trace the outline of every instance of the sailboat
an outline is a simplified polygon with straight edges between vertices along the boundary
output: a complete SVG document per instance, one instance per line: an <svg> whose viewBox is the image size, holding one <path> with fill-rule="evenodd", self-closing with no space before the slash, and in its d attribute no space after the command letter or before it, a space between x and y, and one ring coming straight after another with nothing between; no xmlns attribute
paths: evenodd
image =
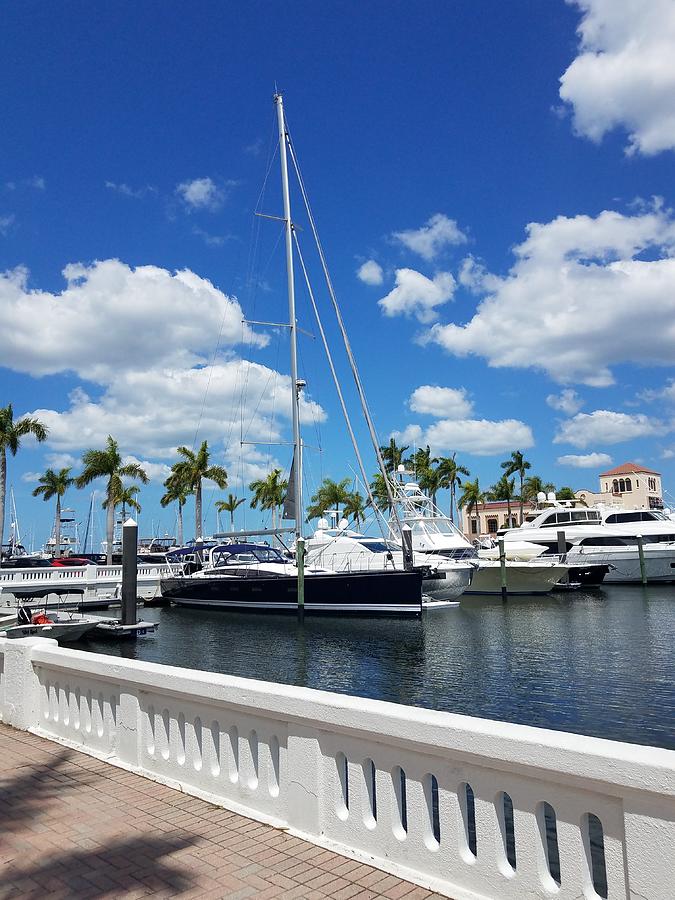
<svg viewBox="0 0 675 900"><path fill-rule="evenodd" d="M208 566L190 575L175 575L161 580L162 596L181 606L254 611L294 612L298 610L300 574L304 582L304 614L326 613L411 616L421 616L423 599L422 584L429 567L335 573L328 569L309 565L301 573L293 560L265 544L227 543L211 548ZM285 233L292 397L293 460L286 515L293 518L296 547L303 540L303 515L302 444L300 430L300 395L306 383L298 377L297 354L297 325L295 304L294 255L295 234L291 213L287 153L290 143L281 93L274 96L277 114Z"/></svg>

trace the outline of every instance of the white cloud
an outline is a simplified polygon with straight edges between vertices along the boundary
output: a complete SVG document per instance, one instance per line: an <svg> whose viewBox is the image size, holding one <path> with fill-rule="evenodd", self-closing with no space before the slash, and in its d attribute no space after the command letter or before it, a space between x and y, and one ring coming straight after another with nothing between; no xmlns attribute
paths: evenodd
<svg viewBox="0 0 675 900"><path fill-rule="evenodd" d="M225 198L224 191L209 177L204 177L181 183L176 188L176 192L190 209L197 209L216 210L221 206Z"/></svg>
<svg viewBox="0 0 675 900"><path fill-rule="evenodd" d="M26 471L21 476L21 481L30 484L34 484L38 483L43 473L41 472L34 472Z"/></svg>
<svg viewBox="0 0 675 900"><path fill-rule="evenodd" d="M32 411L49 429L48 445L55 451L76 451L103 446L109 433L119 442L123 453L139 460L172 458L176 446L206 439L212 447L222 443L239 453L240 422L244 423L244 440L276 441L283 437L283 429L291 414L290 378L263 365L239 359L233 359L210 368L176 369L161 369L122 372L113 378L100 398L92 399L82 392L71 393L69 408L62 412L51 409L39 409ZM306 423L325 420L325 413L319 405L303 395L301 402L301 419Z"/></svg>
<svg viewBox="0 0 675 900"><path fill-rule="evenodd" d="M656 154L661 151L675 148L675 108L673 101L675 90L675 4L668 0L567 0L581 9L582 17L578 30L580 41L579 54L561 77L560 97L573 108L575 130L598 143L606 133L617 127L624 127L629 133L628 153Z"/></svg>
<svg viewBox="0 0 675 900"><path fill-rule="evenodd" d="M452 298L455 288L455 281L451 273L439 272L431 279L412 269L404 268L395 271L395 286L390 293L377 302L386 316L391 317L398 315L415 316L420 322L428 323L437 318L437 307L447 302Z"/></svg>
<svg viewBox="0 0 675 900"><path fill-rule="evenodd" d="M401 431L393 431L389 437L394 438L399 445L418 446L422 443L423 435L423 429L418 424L411 424Z"/></svg>
<svg viewBox="0 0 675 900"><path fill-rule="evenodd" d="M530 427L518 420L510 419L497 421L469 419L450 420L444 419L435 423L426 430L423 443L428 443L434 452L452 452L457 451L483 456L510 451L515 447L526 449L534 445L534 438Z"/></svg>
<svg viewBox="0 0 675 900"><path fill-rule="evenodd" d="M668 459L675 458L675 449L671 449L669 448L662 451L661 457L664 459Z"/></svg>
<svg viewBox="0 0 675 900"><path fill-rule="evenodd" d="M609 454L597 452L593 452L588 454L569 454L558 457L557 462L560 465L564 465L579 468L603 468L612 464L612 458Z"/></svg>
<svg viewBox="0 0 675 900"><path fill-rule="evenodd" d="M151 482L155 482L162 483L169 475L171 470L169 465L165 463L159 463L148 460L141 459L133 455L125 455L122 461L123 465L134 464L140 465L143 469Z"/></svg>
<svg viewBox="0 0 675 900"><path fill-rule="evenodd" d="M639 400L650 403L660 399L670 403L675 403L675 379L670 379L663 388L657 390L649 389L639 392L638 396Z"/></svg>
<svg viewBox="0 0 675 900"><path fill-rule="evenodd" d="M393 239L401 243L406 247L429 261L434 259L441 251L446 246L463 244L467 242L467 238L461 231L455 221L439 213L434 215L419 229L396 232L392 234Z"/></svg>
<svg viewBox="0 0 675 900"><path fill-rule="evenodd" d="M0 235L5 236L9 231L11 227L15 220L15 214L9 214L7 215L0 215Z"/></svg>
<svg viewBox="0 0 675 900"><path fill-rule="evenodd" d="M643 414L629 414L606 410L597 410L590 414L580 413L561 424L554 438L554 443L567 443L577 447L584 448L592 444L613 444L641 437L662 435L673 429L664 423L650 418Z"/></svg>
<svg viewBox="0 0 675 900"><path fill-rule="evenodd" d="M558 394L551 394L546 397L546 402L550 407L567 415L572 416L578 412L583 405L583 401L574 389L566 388Z"/></svg>
<svg viewBox="0 0 675 900"><path fill-rule="evenodd" d="M370 285L380 285L383 281L383 271L381 266L376 261L371 259L362 264L357 271L357 277L363 282Z"/></svg>
<svg viewBox="0 0 675 900"><path fill-rule="evenodd" d="M657 200L649 209L630 216L606 210L594 218L584 215L568 218L561 216L548 223L527 225L527 239L513 250L517 259L506 277L493 276L482 286L488 292L467 324L436 324L423 338L459 356L474 354L485 357L493 367L541 368L559 382L579 381L592 386L605 386L614 382L610 365L629 362L647 365L673 365L675 356L675 219Z"/></svg>
<svg viewBox="0 0 675 900"><path fill-rule="evenodd" d="M55 470L59 470L65 468L72 468L78 465L79 461L75 456L67 453L49 453L44 456L47 464L47 465Z"/></svg>
<svg viewBox="0 0 675 900"><path fill-rule="evenodd" d="M134 189L124 182L117 183L107 180L105 182L105 187L123 195L135 199L140 199L144 197L149 193L156 194L158 190L154 187L149 185L139 188Z"/></svg>
<svg viewBox="0 0 675 900"><path fill-rule="evenodd" d="M254 334L249 327L242 324L243 312L237 300L224 294L209 281L188 270L172 273L156 266L141 266L134 269L115 259L92 263L91 267L73 263L63 270L68 286L59 294L27 289L27 270L17 269L0 275L0 305L3 310L3 327L0 331L0 357L3 365L16 371L38 376L73 370L82 378L105 384L128 371L150 370L160 367L178 368L204 364L210 359L219 333L223 346L251 340L255 346L264 346L268 341L267 336Z"/></svg>
<svg viewBox="0 0 675 900"><path fill-rule="evenodd" d="M457 419L465 419L472 414L473 404L468 398L466 388L454 388L426 385L422 385L413 392L408 401L410 409L421 414L429 414L440 418Z"/></svg>

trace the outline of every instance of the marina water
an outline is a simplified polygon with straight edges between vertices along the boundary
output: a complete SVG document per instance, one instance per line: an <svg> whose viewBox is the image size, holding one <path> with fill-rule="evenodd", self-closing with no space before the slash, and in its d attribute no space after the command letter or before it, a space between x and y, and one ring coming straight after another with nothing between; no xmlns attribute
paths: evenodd
<svg viewBox="0 0 675 900"><path fill-rule="evenodd" d="M459 607L428 611L421 620L308 617L301 627L293 616L227 613L173 608L143 610L143 617L161 622L158 635L119 645L90 640L79 645L98 652L270 681L281 682L453 712L675 749L675 586L612 586L584 593L561 593L539 598L512 598L505 605L497 598L465 598Z"/></svg>

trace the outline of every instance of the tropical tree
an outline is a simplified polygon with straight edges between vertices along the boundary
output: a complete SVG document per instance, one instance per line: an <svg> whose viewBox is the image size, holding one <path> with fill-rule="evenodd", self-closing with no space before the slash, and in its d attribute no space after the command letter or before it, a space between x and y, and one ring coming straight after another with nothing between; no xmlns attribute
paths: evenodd
<svg viewBox="0 0 675 900"><path fill-rule="evenodd" d="M12 403L0 409L0 547L1 549L4 533L4 518L7 478L7 449L14 457L18 451L23 437L32 435L41 443L47 438L48 428L36 418L27 415L14 422Z"/></svg>
<svg viewBox="0 0 675 900"><path fill-rule="evenodd" d="M501 463L501 468L505 470L504 475L509 476L516 474L519 476L520 484L520 525L524 520L524 502L523 489L525 472L531 468L531 464L525 459L521 451L512 451L510 459L506 460Z"/></svg>
<svg viewBox="0 0 675 900"><path fill-rule="evenodd" d="M536 475L526 477L523 487L523 497L527 500L532 500L536 499L537 495L542 492L546 494L555 491L555 487L553 483L548 482L544 483L540 477Z"/></svg>
<svg viewBox="0 0 675 900"><path fill-rule="evenodd" d="M288 480L281 480L282 470L276 468L265 478L256 480L250 483L249 488L253 495L250 504L251 508L259 508L263 510L271 510L272 516L272 528L276 528L276 514L283 502L288 488Z"/></svg>
<svg viewBox="0 0 675 900"><path fill-rule="evenodd" d="M466 507L468 519L470 523L472 516L478 505L483 503L485 499L485 494L481 491L478 478L473 481L465 481L463 487L463 492L458 502L458 507L462 508Z"/></svg>
<svg viewBox="0 0 675 900"><path fill-rule="evenodd" d="M191 492L182 485L179 479L171 475L164 482L165 492L160 501L161 506L165 508L170 504L176 502L178 507L177 520L178 533L177 537L179 546L183 546L184 542L183 525L183 507L187 501L187 497Z"/></svg>
<svg viewBox="0 0 675 900"><path fill-rule="evenodd" d="M39 479L39 486L32 491L34 497L43 496L44 501L48 501L56 496L56 509L54 530L55 542L55 555L58 559L61 555L61 501L68 488L73 485L75 479L70 476L71 468L67 467L56 472L49 467Z"/></svg>
<svg viewBox="0 0 675 900"><path fill-rule="evenodd" d="M198 541L202 536L202 483L204 478L215 482L220 489L224 489L227 485L227 473L224 467L210 464L210 454L207 440L204 440L197 452L184 446L178 447L177 451L181 459L172 466L172 473L185 490L195 495L195 537Z"/></svg>
<svg viewBox="0 0 675 900"><path fill-rule="evenodd" d="M122 506L122 523L126 520L127 507L137 512L141 512L141 507L135 497L139 492L140 488L136 485L125 486L121 480L116 486L116 491L114 497L110 501L107 497L102 506L106 509L111 501L114 507Z"/></svg>
<svg viewBox="0 0 675 900"><path fill-rule="evenodd" d="M388 445L379 447L384 462L386 470L394 474L397 472L398 466L402 464L403 460L403 454L409 449L409 445L401 446L397 445L396 440L392 437Z"/></svg>
<svg viewBox="0 0 675 900"><path fill-rule="evenodd" d="M420 473L419 480L420 487L431 499L434 504L436 503L436 496L438 491L442 486L442 476L438 468L430 465Z"/></svg>
<svg viewBox="0 0 675 900"><path fill-rule="evenodd" d="M364 500L362 496L359 492L355 491L349 494L344 506L343 513L344 517L348 519L352 519L358 527L365 518L365 509Z"/></svg>
<svg viewBox="0 0 675 900"><path fill-rule="evenodd" d="M376 507L382 510L389 510L391 513L391 506L386 482L382 474L379 472L374 475L373 480L370 484L370 491Z"/></svg>
<svg viewBox="0 0 675 900"><path fill-rule="evenodd" d="M435 460L431 459L431 452L428 444L425 448L420 448L406 461L413 469L418 480L422 478L427 469L431 468L432 464Z"/></svg>
<svg viewBox="0 0 675 900"><path fill-rule="evenodd" d="M515 478L510 478L505 474L502 475L498 482L489 489L485 496L490 500L507 501L507 520L510 526L512 525L511 510L511 501L516 498L515 489Z"/></svg>
<svg viewBox="0 0 675 900"><path fill-rule="evenodd" d="M449 489L450 493L450 519L454 523L454 515L456 492L456 488L462 486L462 475L467 477L471 474L466 467L456 462L456 453L453 453L451 457L443 457L438 460L438 470L440 477L440 487Z"/></svg>
<svg viewBox="0 0 675 900"><path fill-rule="evenodd" d="M575 494L572 488L567 486L560 487L557 492L557 498L560 500L573 500L577 499Z"/></svg>
<svg viewBox="0 0 675 900"><path fill-rule="evenodd" d="M107 561L109 566L112 562L112 558L114 534L114 512L116 501L124 489L122 478L129 478L139 481L144 484L148 484L148 477L140 464L136 463L123 464L117 441L108 435L105 449L90 449L84 452L82 458L84 468L82 473L75 480L76 486L82 489L98 478L107 478L105 497L102 505L107 510L106 523Z"/></svg>
<svg viewBox="0 0 675 900"><path fill-rule="evenodd" d="M315 494L311 498L309 507L307 511L307 521L322 516L328 509L335 508L339 513L339 508L347 503L350 495L348 488L350 481L349 477L337 482L329 478L325 478Z"/></svg>
<svg viewBox="0 0 675 900"><path fill-rule="evenodd" d="M237 498L237 496L230 493L226 500L217 501L215 505L217 512L228 512L230 515L230 530L234 532L234 514L237 508L245 502L245 498Z"/></svg>

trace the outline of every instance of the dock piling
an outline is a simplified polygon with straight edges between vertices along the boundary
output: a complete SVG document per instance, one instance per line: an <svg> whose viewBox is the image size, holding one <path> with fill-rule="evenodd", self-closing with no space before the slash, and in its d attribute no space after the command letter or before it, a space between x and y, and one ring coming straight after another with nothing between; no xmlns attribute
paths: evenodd
<svg viewBox="0 0 675 900"><path fill-rule="evenodd" d="M498 541L500 569L501 583L501 594L502 602L507 602L508 598L506 564L505 545L504 538L500 537Z"/></svg>
<svg viewBox="0 0 675 900"><path fill-rule="evenodd" d="M413 570L414 561L412 541L412 530L410 526L405 523L401 528L404 568L407 572Z"/></svg>
<svg viewBox="0 0 675 900"><path fill-rule="evenodd" d="M563 562L565 558L567 550L566 544L565 531L560 529L557 533L557 545L558 553L561 558L561 562ZM569 575L567 571L564 576L560 579L560 583L569 584Z"/></svg>
<svg viewBox="0 0 675 900"><path fill-rule="evenodd" d="M298 620L301 624L304 620L304 583L305 539L302 537L298 537L296 543L296 561L298 572L297 597L298 603Z"/></svg>
<svg viewBox="0 0 675 900"><path fill-rule="evenodd" d="M137 523L130 518L123 524L122 531L122 625L135 625L137 621L137 562L138 528Z"/></svg>

